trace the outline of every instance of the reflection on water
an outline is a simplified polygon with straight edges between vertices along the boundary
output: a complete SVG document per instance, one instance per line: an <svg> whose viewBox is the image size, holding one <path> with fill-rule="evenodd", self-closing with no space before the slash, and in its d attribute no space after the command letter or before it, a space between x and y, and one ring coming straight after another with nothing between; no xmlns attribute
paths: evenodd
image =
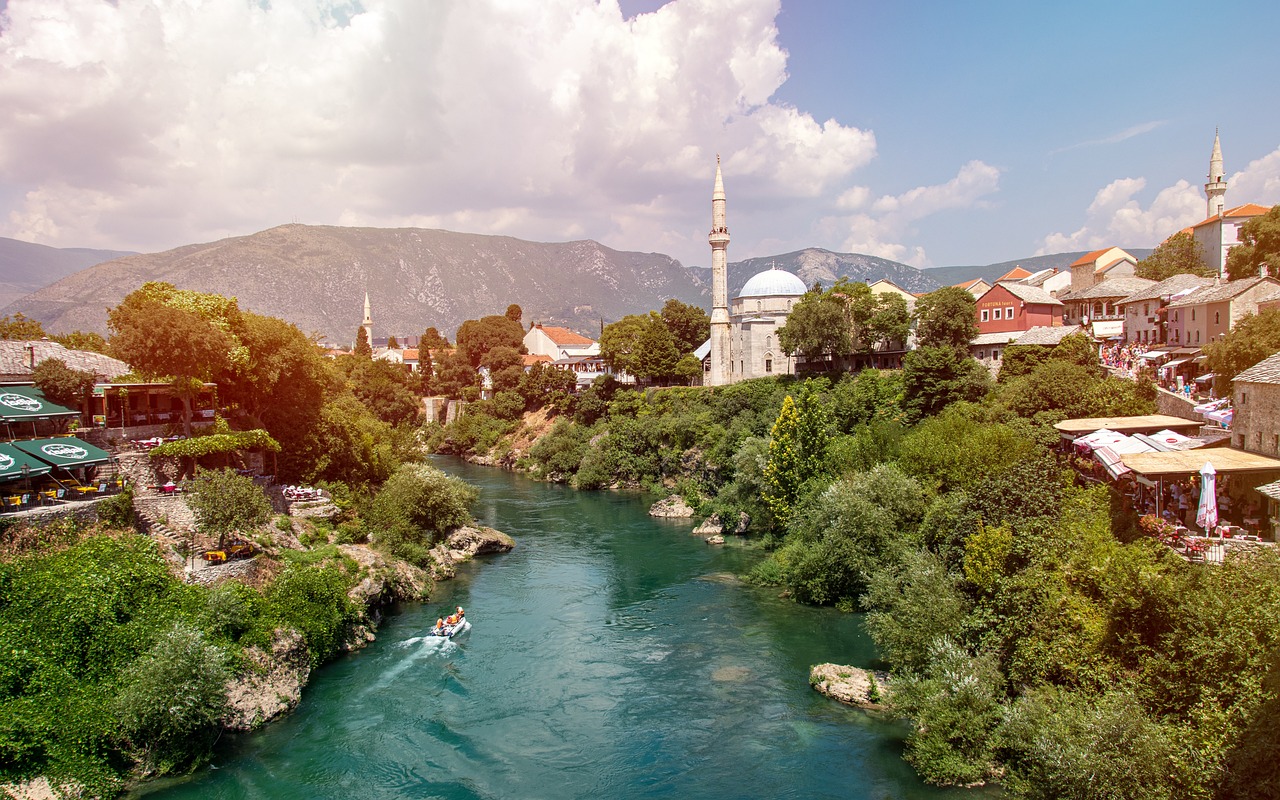
<svg viewBox="0 0 1280 800"><path fill-rule="evenodd" d="M482 488L477 517L517 538L517 550L463 570L429 605L410 607L387 621L374 644L316 673L298 712L257 734L226 742L214 765L185 781L142 789L149 798L877 798L962 797L923 786L900 759L901 727L828 701L807 687L808 666L823 661L868 665L875 654L857 616L798 606L734 579L757 556L746 547L708 547L684 525L646 517L648 498L619 493L581 493L451 461L442 464ZM424 636L440 612L464 605L474 630L454 641Z"/></svg>

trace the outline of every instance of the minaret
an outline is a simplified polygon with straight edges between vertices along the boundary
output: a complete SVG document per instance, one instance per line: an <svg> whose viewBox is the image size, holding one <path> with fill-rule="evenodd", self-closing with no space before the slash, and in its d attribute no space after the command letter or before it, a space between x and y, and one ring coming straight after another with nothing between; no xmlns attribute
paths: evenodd
<svg viewBox="0 0 1280 800"><path fill-rule="evenodd" d="M1207 217L1216 217L1221 215L1224 209L1227 186L1224 174L1222 153L1217 129L1215 129L1215 138L1209 167L1208 182L1204 185L1207 199Z"/></svg>
<svg viewBox="0 0 1280 800"><path fill-rule="evenodd" d="M368 341L371 347L373 342L372 331L371 309L369 297L366 290L364 301L364 309L363 320L361 325L365 330Z"/></svg>
<svg viewBox="0 0 1280 800"><path fill-rule="evenodd" d="M727 246L730 239L726 219L726 199L719 159L718 154L712 201L712 228L708 238L712 251L712 305L710 330L710 368L709 385L716 386L728 384L731 380L730 328L727 293Z"/></svg>

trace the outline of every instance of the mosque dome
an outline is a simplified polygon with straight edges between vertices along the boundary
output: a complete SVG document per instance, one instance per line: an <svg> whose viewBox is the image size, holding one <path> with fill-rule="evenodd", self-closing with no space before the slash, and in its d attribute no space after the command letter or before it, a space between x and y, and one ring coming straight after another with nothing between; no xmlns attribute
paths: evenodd
<svg viewBox="0 0 1280 800"><path fill-rule="evenodd" d="M803 295L808 289L802 280L794 274L774 267L759 273L750 278L744 286L738 297L789 296L796 296Z"/></svg>

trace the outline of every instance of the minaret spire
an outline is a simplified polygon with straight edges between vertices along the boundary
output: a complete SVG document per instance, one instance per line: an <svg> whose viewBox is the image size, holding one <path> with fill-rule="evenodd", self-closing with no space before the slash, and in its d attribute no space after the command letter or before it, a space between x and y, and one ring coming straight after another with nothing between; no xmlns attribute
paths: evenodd
<svg viewBox="0 0 1280 800"><path fill-rule="evenodd" d="M712 200L712 228L708 238L712 251L712 297L710 371L708 382L711 386L724 385L731 382L732 357L730 349L730 326L727 295L727 247L730 239L727 226L726 201L719 155L717 161Z"/></svg>
<svg viewBox="0 0 1280 800"><path fill-rule="evenodd" d="M1205 185L1205 189L1207 201L1207 217L1220 216L1223 212L1225 204L1225 195L1227 188L1223 165L1223 161L1218 131L1215 127L1215 137L1210 162L1208 181Z"/></svg>
<svg viewBox="0 0 1280 800"><path fill-rule="evenodd" d="M369 296L366 289L364 300L363 320L361 325L365 330L370 346L372 346L372 329L371 308Z"/></svg>

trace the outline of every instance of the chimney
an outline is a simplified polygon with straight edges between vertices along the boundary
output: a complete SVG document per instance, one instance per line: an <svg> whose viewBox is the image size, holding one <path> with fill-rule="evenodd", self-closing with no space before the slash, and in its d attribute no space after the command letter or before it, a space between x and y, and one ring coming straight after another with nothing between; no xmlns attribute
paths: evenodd
<svg viewBox="0 0 1280 800"><path fill-rule="evenodd" d="M35 352L34 344L28 344L26 349L28 350L30 363L30 367L33 371L36 365L35 356Z"/></svg>
<svg viewBox="0 0 1280 800"><path fill-rule="evenodd" d="M1269 277L1269 265L1264 261L1260 266L1260 275L1263 279Z"/></svg>

